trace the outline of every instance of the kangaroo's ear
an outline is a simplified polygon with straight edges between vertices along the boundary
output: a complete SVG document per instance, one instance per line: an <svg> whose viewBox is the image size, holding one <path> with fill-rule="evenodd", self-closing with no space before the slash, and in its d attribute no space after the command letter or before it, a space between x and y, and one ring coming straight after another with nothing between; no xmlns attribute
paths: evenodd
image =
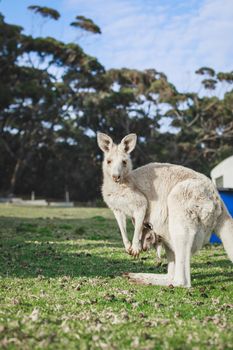
<svg viewBox="0 0 233 350"><path fill-rule="evenodd" d="M112 138L105 134L100 132L98 132L97 135L97 141L98 145L103 152L105 153L110 151L113 145L113 141Z"/></svg>
<svg viewBox="0 0 233 350"><path fill-rule="evenodd" d="M131 133L123 138L120 144L120 148L125 152L129 154L130 153L133 151L136 145L137 139L137 135L133 133Z"/></svg>

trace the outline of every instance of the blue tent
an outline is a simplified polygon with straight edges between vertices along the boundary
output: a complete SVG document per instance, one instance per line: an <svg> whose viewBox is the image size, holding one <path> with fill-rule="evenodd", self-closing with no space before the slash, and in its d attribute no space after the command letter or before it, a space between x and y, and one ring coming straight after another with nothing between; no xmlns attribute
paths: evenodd
<svg viewBox="0 0 233 350"><path fill-rule="evenodd" d="M222 188L224 189L219 189L219 193L223 201L232 217L233 217L233 189L228 189ZM211 235L210 242L211 243L221 243L221 241L214 233Z"/></svg>

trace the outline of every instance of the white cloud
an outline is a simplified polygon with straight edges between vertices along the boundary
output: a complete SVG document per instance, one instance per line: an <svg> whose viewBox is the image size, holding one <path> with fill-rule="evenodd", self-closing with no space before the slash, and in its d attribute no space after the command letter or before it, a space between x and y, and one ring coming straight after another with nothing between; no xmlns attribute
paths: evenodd
<svg viewBox="0 0 233 350"><path fill-rule="evenodd" d="M88 0L67 0L64 4L66 9L92 18L102 28L103 34L98 38L88 39L88 44L84 45L85 50L98 57L100 61L108 68L113 67L127 67L140 69L149 68L155 68L164 72L179 89L197 89L199 79L194 75L194 71L201 66L209 66L219 71L232 70L233 43L232 39L233 27L233 0L197 0L176 2L172 0Z"/></svg>

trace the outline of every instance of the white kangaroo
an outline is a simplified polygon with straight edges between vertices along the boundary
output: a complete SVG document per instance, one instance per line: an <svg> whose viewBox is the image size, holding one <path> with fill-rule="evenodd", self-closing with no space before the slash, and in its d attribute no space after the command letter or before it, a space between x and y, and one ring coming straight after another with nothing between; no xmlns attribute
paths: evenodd
<svg viewBox="0 0 233 350"><path fill-rule="evenodd" d="M161 238L166 251L168 262L168 275L157 274L131 273L127 274L128 278L139 283L158 285L169 285L191 287L190 268L191 255L197 251L208 241L213 230L221 237L225 250L233 263L233 220L221 200L214 185L209 178L188 168L176 165L164 163L151 163L133 170L129 154L136 146L136 134L130 134L122 139L120 145L115 145L109 136L98 132L98 144L104 153L103 170L104 179L102 189L103 198L109 207L113 210L120 229L126 250L133 256L138 256L141 250L141 239L144 220L152 225L153 229ZM127 236L126 227L126 215L134 218L135 224L134 236L131 246Z"/></svg>
<svg viewBox="0 0 233 350"><path fill-rule="evenodd" d="M145 216L148 205L146 197L142 192L138 190L133 180L130 175L132 170L132 163L129 155L135 147L137 138L135 134L131 134L125 137L119 145L115 145L112 140L108 135L102 133L98 133L97 136L98 145L104 153L103 168L103 181L102 192L104 200L108 206L112 209L119 226L125 248L127 252L135 256L139 255L141 248L139 239L142 231ZM134 236L132 246L128 238L126 228L126 216L133 218L135 227L134 228Z"/></svg>

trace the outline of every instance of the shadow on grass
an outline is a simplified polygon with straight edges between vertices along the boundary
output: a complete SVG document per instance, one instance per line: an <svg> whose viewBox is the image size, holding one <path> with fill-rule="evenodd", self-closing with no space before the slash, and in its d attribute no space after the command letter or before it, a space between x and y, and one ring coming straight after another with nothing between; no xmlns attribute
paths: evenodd
<svg viewBox="0 0 233 350"><path fill-rule="evenodd" d="M233 279L233 271L232 273L224 272L225 273L220 272L210 273L205 273L205 272L202 274L192 274L192 280L196 280L192 284L193 286L197 286L206 285L204 286L212 285L216 285L228 282L232 283Z"/></svg>
<svg viewBox="0 0 233 350"><path fill-rule="evenodd" d="M114 277L122 275L125 272L136 272L165 273L165 267L156 268L152 259L149 263L142 260L135 260L125 253L119 232L115 220L108 219L98 216L87 219L50 219L39 218L35 219L13 218L2 217L0 221L0 275L5 276L19 278L35 278L39 276L49 278L62 277L68 275L74 277ZM232 282L233 278L233 273L224 271L232 264L227 259L215 260L215 254L218 258L224 255L210 248L205 251L209 256L208 262L192 262L192 278L194 286L219 284L223 282ZM221 270L214 272L210 271L211 268L215 269L217 267ZM132 225L128 228L132 236ZM201 268L201 273L194 271Z"/></svg>
<svg viewBox="0 0 233 350"><path fill-rule="evenodd" d="M75 277L113 277L121 275L126 271L137 272L148 272L148 266L145 270L144 260L135 260L125 253L119 232L115 220L107 219L100 217L95 217L88 219L41 219L9 218L5 217L1 218L0 229L0 267L1 275L10 277L25 278L31 278L41 276L48 278L69 275Z"/></svg>
<svg viewBox="0 0 233 350"><path fill-rule="evenodd" d="M204 267L205 268L209 268L207 269L214 268L220 268L225 269L229 267L231 263L229 259L226 254L225 257L225 259L217 260L213 260L216 258L212 255L208 261L208 262L199 263L195 262L191 264L192 268L197 268L199 269ZM223 256L224 258L224 255L222 255Z"/></svg>

